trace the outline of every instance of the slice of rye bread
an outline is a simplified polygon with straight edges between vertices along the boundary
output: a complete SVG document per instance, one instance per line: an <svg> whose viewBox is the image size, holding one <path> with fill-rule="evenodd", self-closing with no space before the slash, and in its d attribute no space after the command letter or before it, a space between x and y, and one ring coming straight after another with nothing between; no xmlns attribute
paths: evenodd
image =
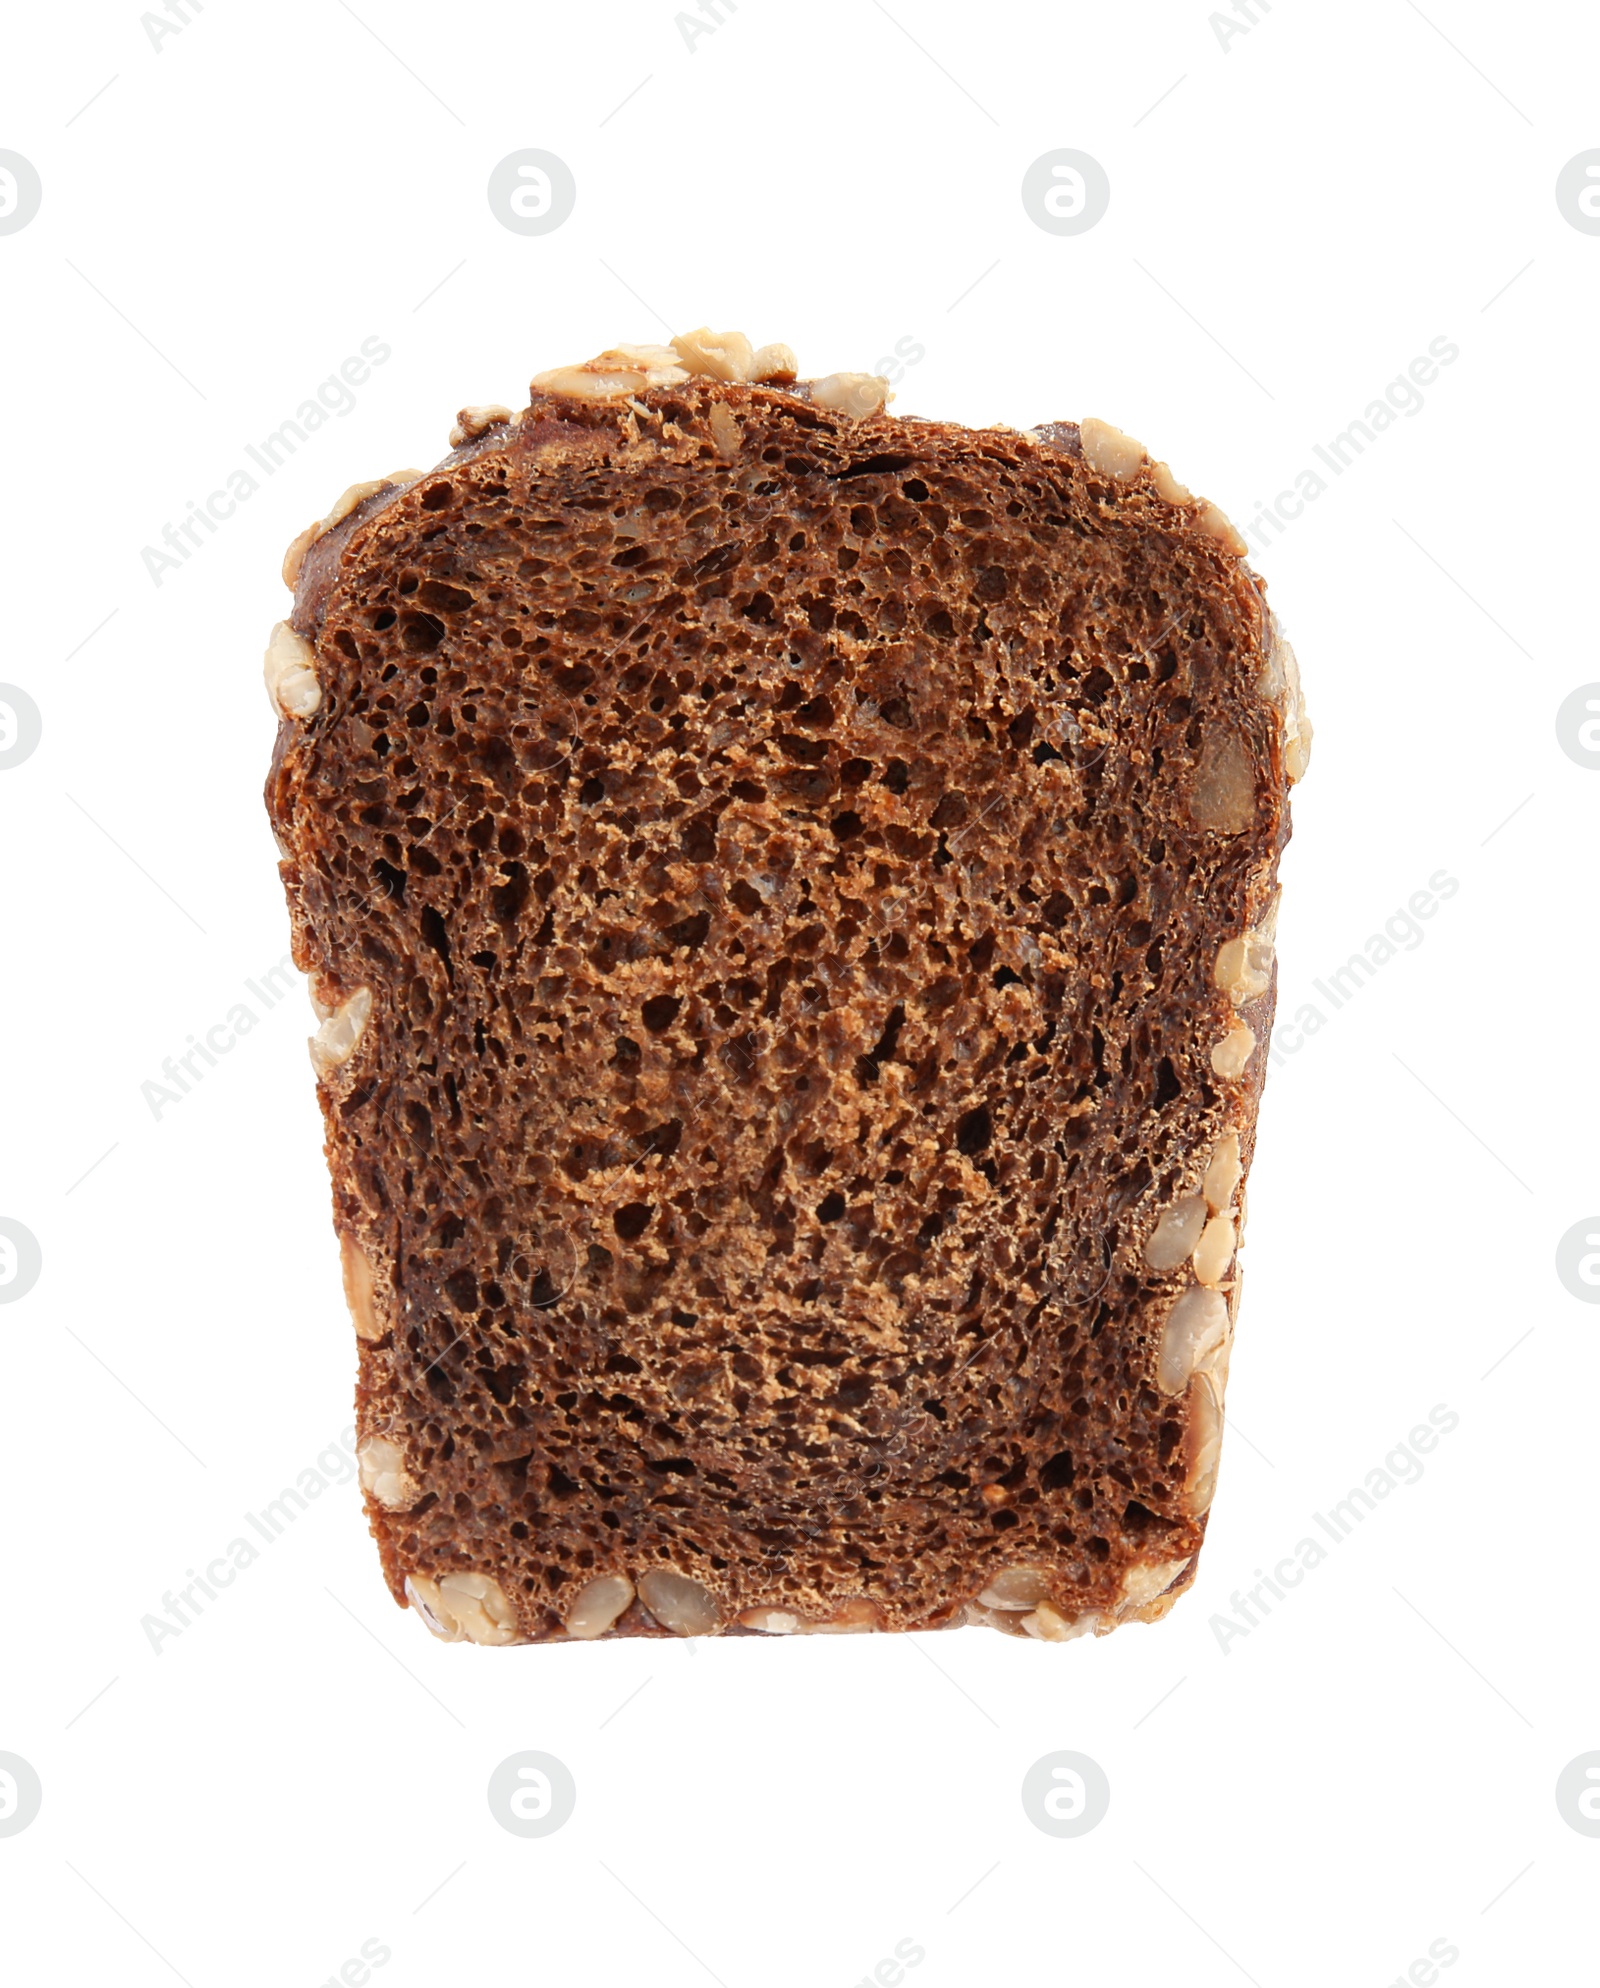
<svg viewBox="0 0 1600 1988"><path fill-rule="evenodd" d="M527 410L465 409L440 466L355 488L289 551L295 605L266 658L280 725L267 794L301 967L323 1021L313 1045L348 1297L359 1338L361 1472L388 1582L442 1637L488 1643L634 1634L987 1625L1052 1641L1164 1614L1193 1576L1216 1474L1244 1195L1274 996L1275 871L1309 741L1294 663L1228 521L1105 423L982 430L886 414L886 383L855 374L796 384L786 351L703 333L539 376Z"/></svg>

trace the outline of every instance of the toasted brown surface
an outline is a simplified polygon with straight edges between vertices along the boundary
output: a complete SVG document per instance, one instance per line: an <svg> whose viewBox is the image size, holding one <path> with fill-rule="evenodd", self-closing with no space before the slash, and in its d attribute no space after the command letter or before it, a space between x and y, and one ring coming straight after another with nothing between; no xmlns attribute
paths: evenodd
<svg viewBox="0 0 1600 1988"><path fill-rule="evenodd" d="M1218 1076L1210 1052L1240 1019L1215 977L1219 949L1267 912L1287 823L1283 728L1261 588L1198 502L1167 502L1148 463L1121 481L1090 467L1070 423L1026 434L826 411L801 390L692 381L612 403L543 395L404 489L373 495L305 554L291 624L314 650L319 706L282 724L268 790L300 963L329 1007L371 989L360 1042L320 1083L337 1226L371 1295L360 1341L359 1430L397 1463L368 1505L389 1579L489 1576L494 1640L559 1635L586 1583L671 1569L698 1587L632 1599L611 1632L833 1618L896 1629L982 1619L1044 1635L1167 1607L1202 1539L1205 1402L1158 1381L1163 1323L1195 1269L1151 1270L1142 1250L1164 1209L1197 1192L1219 1138L1236 1129L1249 1161L1271 986L1242 1008L1259 1044L1240 1077ZM1008 1568L1019 1606L976 1603Z"/></svg>

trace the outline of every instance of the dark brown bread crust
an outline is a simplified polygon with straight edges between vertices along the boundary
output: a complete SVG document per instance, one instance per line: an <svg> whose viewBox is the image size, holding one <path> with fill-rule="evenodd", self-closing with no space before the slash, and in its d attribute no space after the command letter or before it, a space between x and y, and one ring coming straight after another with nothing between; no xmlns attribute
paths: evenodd
<svg viewBox="0 0 1600 1988"><path fill-rule="evenodd" d="M1273 990L1244 1002L1259 1047L1240 1078L1218 1077L1210 1052L1240 1018L1215 976L1219 947L1262 920L1288 830L1283 732L1261 587L1198 504L1166 501L1147 466L1121 480L1090 467L1070 423L1026 434L830 412L796 390L694 381L615 403L544 396L404 489L374 495L305 556L291 625L314 648L320 706L281 725L268 791L300 964L330 1006L367 986L373 1008L354 1054L320 1082L337 1225L375 1284L360 1355L359 1430L403 1454L402 1511L368 1498L391 1589L460 1572L492 1577L524 1639L556 1637L587 1582L670 1568L700 1584L725 1629L753 1610L897 1629L1023 1617L975 1603L1003 1569L1036 1569L1057 1622L1096 1627L1169 1607L1201 1545L1195 1397L1156 1384L1163 1323L1191 1270L1151 1271L1144 1244L1231 1127L1249 1159ZM674 1614L634 1599L611 1633L656 1633Z"/></svg>

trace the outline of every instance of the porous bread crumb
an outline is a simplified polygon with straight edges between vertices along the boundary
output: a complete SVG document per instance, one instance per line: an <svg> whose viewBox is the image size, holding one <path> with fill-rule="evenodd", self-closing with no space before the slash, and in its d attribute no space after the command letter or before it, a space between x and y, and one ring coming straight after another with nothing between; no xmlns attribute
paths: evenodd
<svg viewBox="0 0 1600 1988"><path fill-rule="evenodd" d="M373 1518L393 1586L410 1586L446 1636L476 1640L933 1627L964 1617L1048 1641L1170 1606L1170 1585L1142 1600L1137 1569L1192 1563L1215 1482L1236 1234L1220 1151L1254 1116L1248 1061L1271 996L1271 868L1284 835L1284 689L1268 692L1261 597L1246 568L1195 557L1195 512L1162 510L1158 466L1092 485L1076 429L1004 434L862 416L819 398L690 374L670 348L616 348L462 459L361 513L333 558L306 566L297 604L320 704L286 727L271 792L302 958L337 1013L365 986L373 1002L323 1094L337 1200L370 1421L432 1500ZM1199 1229L1169 1268L1147 1262L1146 1240L1180 1200L1198 1201ZM782 1540L781 1556L748 1551L753 1525ZM602 1445L610 1498L590 1489ZM911 1522L937 1511L937 1549Z"/></svg>

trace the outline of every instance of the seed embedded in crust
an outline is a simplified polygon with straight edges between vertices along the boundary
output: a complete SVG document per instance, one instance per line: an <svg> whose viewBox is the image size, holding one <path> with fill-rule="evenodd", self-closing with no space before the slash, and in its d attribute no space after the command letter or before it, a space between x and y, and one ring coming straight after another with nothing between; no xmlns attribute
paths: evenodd
<svg viewBox="0 0 1600 1988"><path fill-rule="evenodd" d="M291 543L284 554L281 570L284 583L292 592L297 588L306 553L324 530L323 520L319 519L307 526Z"/></svg>
<svg viewBox="0 0 1600 1988"><path fill-rule="evenodd" d="M457 419L449 433L449 441L452 448L459 448L469 441L477 439L491 427L513 420L513 410L501 404L482 404L465 407L458 411Z"/></svg>
<svg viewBox="0 0 1600 1988"><path fill-rule="evenodd" d="M1227 1336L1230 1325L1226 1301L1219 1291L1192 1285L1181 1294L1168 1313L1163 1330L1157 1369L1157 1382L1162 1394L1175 1395L1182 1391L1198 1367Z"/></svg>
<svg viewBox="0 0 1600 1988"><path fill-rule="evenodd" d="M1080 422L1079 435L1084 459L1092 469L1119 482L1130 479L1145 459L1146 451L1142 443L1106 422L1090 417Z"/></svg>
<svg viewBox="0 0 1600 1988"><path fill-rule="evenodd" d="M1265 663L1257 686L1261 693L1279 706L1282 714L1282 742L1286 777L1292 785L1300 781L1308 767L1314 731L1307 716L1297 658L1275 614L1268 612Z"/></svg>
<svg viewBox="0 0 1600 1988"><path fill-rule="evenodd" d="M405 1586L408 1597L436 1637L446 1641L466 1640L486 1646L506 1646L520 1640L515 1612L497 1582L490 1576L473 1572L452 1572L435 1579L417 1574L407 1575Z"/></svg>
<svg viewBox="0 0 1600 1988"><path fill-rule="evenodd" d="M1242 740L1231 733L1204 748L1190 796L1190 814L1199 827L1224 835L1240 835L1252 825L1257 807L1253 764Z"/></svg>
<svg viewBox="0 0 1600 1988"><path fill-rule="evenodd" d="M485 1646L504 1646L520 1641L515 1611L496 1581L486 1575L474 1573L451 1573L439 1581L441 1598L446 1602L460 1627L469 1640Z"/></svg>
<svg viewBox="0 0 1600 1988"><path fill-rule="evenodd" d="M881 1628L881 1616L877 1604L867 1598L857 1597L845 1600L824 1620L807 1625L811 1633L828 1634L866 1633Z"/></svg>
<svg viewBox="0 0 1600 1988"><path fill-rule="evenodd" d="M1207 1222L1193 1255L1194 1273L1199 1284L1210 1287L1220 1286L1226 1276L1235 1252L1235 1232L1231 1218L1219 1213Z"/></svg>
<svg viewBox="0 0 1600 1988"><path fill-rule="evenodd" d="M1122 1600L1116 1608L1114 1620L1119 1624L1131 1620L1154 1623L1170 1612L1179 1597L1179 1584L1193 1563L1191 1557L1129 1569L1124 1579Z"/></svg>
<svg viewBox="0 0 1600 1988"><path fill-rule="evenodd" d="M811 397L814 403L853 418L861 418L879 411L894 397L884 377L862 373L834 373L811 383Z"/></svg>
<svg viewBox="0 0 1600 1988"><path fill-rule="evenodd" d="M1270 984L1272 950L1257 943L1252 935L1244 935L1220 947L1216 970L1217 982L1229 995L1235 1006L1241 1006L1265 994Z"/></svg>
<svg viewBox="0 0 1600 1988"><path fill-rule="evenodd" d="M749 378L755 382L787 383L795 379L798 369L796 355L787 345L780 343L768 343L754 352Z"/></svg>
<svg viewBox="0 0 1600 1988"><path fill-rule="evenodd" d="M292 541L285 553L281 571L285 583L292 591L297 588L306 556L311 546L324 534L340 522L369 497L388 487L403 487L418 480L425 472L419 469L411 468L349 486L341 494L328 514L307 527Z"/></svg>
<svg viewBox="0 0 1600 1988"><path fill-rule="evenodd" d="M1151 465L1153 483L1159 496L1169 503L1181 505L1192 501L1192 494L1175 476L1168 465L1162 461L1156 461Z"/></svg>
<svg viewBox="0 0 1600 1988"><path fill-rule="evenodd" d="M1021 1636L1023 1617L1022 1611L994 1609L975 1601L964 1604L956 1619L957 1625L986 1628L1011 1636Z"/></svg>
<svg viewBox="0 0 1600 1988"><path fill-rule="evenodd" d="M404 1453L395 1443L385 1437L371 1437L358 1448L357 1459L361 1485L385 1509L391 1511L409 1510L422 1497L421 1489L407 1471Z"/></svg>
<svg viewBox="0 0 1600 1988"><path fill-rule="evenodd" d="M309 1044L312 1063L318 1075L324 1077L347 1062L356 1050L371 1013L372 997L370 987L360 987L324 1020Z"/></svg>
<svg viewBox="0 0 1600 1988"><path fill-rule="evenodd" d="M999 1610L1031 1610L1049 1597L1049 1576L1043 1569L1019 1567L1004 1570L992 1577L977 1598L980 1605Z"/></svg>
<svg viewBox="0 0 1600 1988"><path fill-rule="evenodd" d="M1140 1564L1129 1567L1123 1577L1120 1597L1116 1612L1119 1620L1137 1613L1161 1596L1188 1567L1190 1555L1178 1559L1155 1563Z"/></svg>
<svg viewBox="0 0 1600 1988"><path fill-rule="evenodd" d="M339 523L369 497L385 487L389 479L379 478L356 483L347 487L340 495L322 520L321 530L325 532Z"/></svg>
<svg viewBox="0 0 1600 1988"><path fill-rule="evenodd" d="M577 1640L591 1640L605 1634L632 1603L635 1591L631 1578L621 1574L595 1576L576 1594L565 1618L567 1634Z"/></svg>
<svg viewBox="0 0 1600 1988"><path fill-rule="evenodd" d="M1275 953L1275 933L1278 899L1275 895L1266 912L1255 927L1236 938L1225 941L1219 949L1214 969L1214 980L1217 987L1228 995L1234 1007L1239 1008L1265 994L1271 985Z"/></svg>
<svg viewBox="0 0 1600 1988"><path fill-rule="evenodd" d="M708 422L717 452L726 459L730 459L739 453L743 432L738 421L724 403L718 401L713 404L709 413Z"/></svg>
<svg viewBox="0 0 1600 1988"><path fill-rule="evenodd" d="M1144 1247L1144 1261L1149 1268L1160 1271L1174 1270L1191 1256L1204 1228L1207 1206L1203 1194L1184 1196L1171 1204L1162 1214Z"/></svg>
<svg viewBox="0 0 1600 1988"><path fill-rule="evenodd" d="M637 1585L641 1599L662 1626L681 1636L693 1636L711 1633L719 1626L720 1614L715 1599L701 1583L674 1570L654 1569L639 1577Z"/></svg>
<svg viewBox="0 0 1600 1988"><path fill-rule="evenodd" d="M315 652L311 644L281 620L272 628L263 661L263 675L271 703L278 714L285 718L309 718L318 709L321 699L320 685L315 668Z"/></svg>
<svg viewBox="0 0 1600 1988"><path fill-rule="evenodd" d="M1284 750L1285 775L1291 784L1297 784L1303 777L1308 768L1313 736L1312 724L1301 712L1294 736L1286 739Z"/></svg>
<svg viewBox="0 0 1600 1988"><path fill-rule="evenodd" d="M421 478L426 472L415 468L406 468L381 477L352 485L342 492L332 508L321 522L321 530L325 533L341 522L362 503L380 491L390 487L403 487Z"/></svg>
<svg viewBox="0 0 1600 1988"><path fill-rule="evenodd" d="M419 1615L432 1634L442 1641L457 1642L464 1640L463 1634L441 1601L437 1583L430 1578L419 1574L407 1574L404 1583L404 1591L411 1606Z"/></svg>
<svg viewBox="0 0 1600 1988"><path fill-rule="evenodd" d="M774 1607L758 1607L743 1611L737 1618L741 1625L769 1635L788 1635L802 1633L806 1626L798 1614Z"/></svg>
<svg viewBox="0 0 1600 1988"><path fill-rule="evenodd" d="M1313 740L1313 727L1307 715L1298 666L1292 647L1285 640L1281 642L1286 678L1283 744L1286 777L1292 785L1297 783L1307 771Z"/></svg>
<svg viewBox="0 0 1600 1988"><path fill-rule="evenodd" d="M588 399L611 399L639 393L652 387L682 384L689 376L673 348L657 345L618 345L585 362L540 372L530 382L530 390Z"/></svg>
<svg viewBox="0 0 1600 1988"><path fill-rule="evenodd" d="M1237 1272L1229 1290L1225 1293L1228 1313L1228 1330L1222 1338L1200 1353L1196 1361L1195 1371L1211 1375L1220 1401L1224 1394L1229 1373L1233 1346L1239 1284Z"/></svg>
<svg viewBox="0 0 1600 1988"><path fill-rule="evenodd" d="M1242 557L1248 549L1247 544L1223 511L1214 502L1204 501L1197 521L1202 529L1232 554Z"/></svg>
<svg viewBox="0 0 1600 1988"><path fill-rule="evenodd" d="M1100 1625L1101 1617L1097 1611L1087 1611L1069 1618L1049 1602L1041 1602L1031 1613L1021 1618L1021 1626L1025 1634L1036 1639L1054 1642L1068 1642L1095 1631Z"/></svg>
<svg viewBox="0 0 1600 1988"><path fill-rule="evenodd" d="M691 376L705 377L732 383L745 383L753 377L754 350L748 337L737 331L714 333L706 326L674 337L671 343L679 362Z"/></svg>
<svg viewBox="0 0 1600 1988"><path fill-rule="evenodd" d="M1193 1516L1200 1516L1208 1510L1215 1493L1220 1454L1223 1420L1220 1386L1212 1373L1198 1370L1191 1381L1188 1396L1191 1437L1188 1475L1184 1495L1185 1509Z"/></svg>
<svg viewBox="0 0 1600 1988"><path fill-rule="evenodd" d="M868 1598L858 1597L843 1601L826 1619L808 1620L792 1610L770 1606L761 1606L745 1610L736 1618L742 1626L770 1635L864 1633L878 1630L883 1625L878 1605Z"/></svg>
<svg viewBox="0 0 1600 1988"><path fill-rule="evenodd" d="M1256 1045L1255 1033L1248 1024L1240 1021L1211 1048L1210 1057L1213 1070L1218 1076L1234 1081L1243 1074Z"/></svg>
<svg viewBox="0 0 1600 1988"><path fill-rule="evenodd" d="M359 1243L350 1235L340 1235L342 1281L345 1295L357 1336L371 1343L383 1338L387 1328L377 1315L375 1300L375 1276L370 1261Z"/></svg>
<svg viewBox="0 0 1600 1988"><path fill-rule="evenodd" d="M1231 1130L1222 1135L1214 1149L1202 1183L1202 1191L1208 1207L1215 1214L1223 1213L1231 1207L1242 1177L1242 1161L1238 1131Z"/></svg>

